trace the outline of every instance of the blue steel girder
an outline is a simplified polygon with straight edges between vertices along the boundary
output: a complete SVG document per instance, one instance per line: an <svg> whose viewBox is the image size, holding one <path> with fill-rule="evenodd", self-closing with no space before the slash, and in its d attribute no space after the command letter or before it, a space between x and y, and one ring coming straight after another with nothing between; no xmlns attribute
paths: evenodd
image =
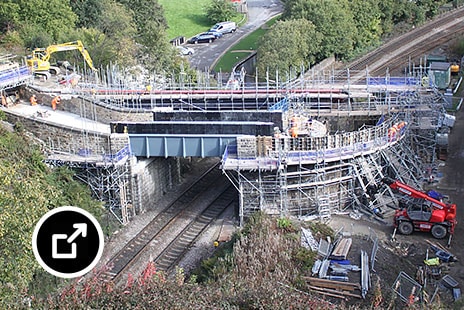
<svg viewBox="0 0 464 310"><path fill-rule="evenodd" d="M203 157L221 157L223 154L227 145L235 143L237 135L177 135L143 134L129 134L130 145L132 154L138 157Z"/></svg>

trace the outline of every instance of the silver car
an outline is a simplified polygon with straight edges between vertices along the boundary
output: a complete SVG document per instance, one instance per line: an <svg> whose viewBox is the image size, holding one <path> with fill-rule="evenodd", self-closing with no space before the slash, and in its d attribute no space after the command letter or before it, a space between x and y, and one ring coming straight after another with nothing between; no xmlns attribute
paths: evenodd
<svg viewBox="0 0 464 310"><path fill-rule="evenodd" d="M183 56L189 56L194 54L194 49L184 46L180 45L175 47L178 49L180 55Z"/></svg>

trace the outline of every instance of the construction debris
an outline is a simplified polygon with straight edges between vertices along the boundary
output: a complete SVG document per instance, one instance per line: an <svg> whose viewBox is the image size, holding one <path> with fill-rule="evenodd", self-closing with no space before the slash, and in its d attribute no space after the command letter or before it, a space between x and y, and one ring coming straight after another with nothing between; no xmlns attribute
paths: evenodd
<svg viewBox="0 0 464 310"><path fill-rule="evenodd" d="M408 275L402 271L398 276L392 286L393 291L399 296L401 300L409 305L416 303L418 301L422 301L422 286Z"/></svg>
<svg viewBox="0 0 464 310"><path fill-rule="evenodd" d="M444 286L452 291L452 293L454 301L456 301L460 299L461 297L461 291L459 287L459 284L455 279L448 275L445 275L441 280Z"/></svg>
<svg viewBox="0 0 464 310"><path fill-rule="evenodd" d="M312 268L312 277L307 277L308 286L311 291L331 297L341 298L345 300L349 297L365 298L369 287L370 276L369 271L369 260L366 253L362 251L362 260L365 261L364 270L364 276L361 276L361 279L367 279L356 284L350 282L349 272L354 272L363 271L360 267L351 263L347 258L353 242L353 238L344 237L351 234L344 234L343 231L338 231L335 235L336 240L332 245L331 238L321 238L318 244L317 251L320 258L316 260ZM308 234L305 230L302 230L302 242L303 246L308 247L303 241L307 239L312 240L312 235ZM357 289L357 293L353 292Z"/></svg>
<svg viewBox="0 0 464 310"><path fill-rule="evenodd" d="M352 238L342 238L337 244L335 248L332 252L330 256L331 259L340 260L345 260L347 256L352 244Z"/></svg>
<svg viewBox="0 0 464 310"><path fill-rule="evenodd" d="M361 298L360 291L360 285L357 283L343 282L326 279L323 279L311 277L304 277L311 291L321 294L344 299L346 300L347 297Z"/></svg>
<svg viewBox="0 0 464 310"><path fill-rule="evenodd" d="M331 243L325 240L322 239L319 241L318 254L323 257L328 257L329 253L330 255Z"/></svg>
<svg viewBox="0 0 464 310"><path fill-rule="evenodd" d="M430 246L430 247L437 257L444 262L455 262L459 259L454 255L447 249L440 244L435 242L429 241L431 240L426 239L426 241Z"/></svg>
<svg viewBox="0 0 464 310"><path fill-rule="evenodd" d="M311 230L307 229L306 229L302 227L301 230L302 230L301 239L302 246L306 248L309 248L313 251L317 251L319 247L319 245L312 234Z"/></svg>
<svg viewBox="0 0 464 310"><path fill-rule="evenodd" d="M330 265L330 261L326 259L325 258L322 262L321 266L318 273L319 278L326 278L327 276L328 269Z"/></svg>
<svg viewBox="0 0 464 310"><path fill-rule="evenodd" d="M366 296L370 286L370 275L369 262L369 258L366 252L362 250L361 253L361 282L362 289L361 291L362 297L364 300Z"/></svg>

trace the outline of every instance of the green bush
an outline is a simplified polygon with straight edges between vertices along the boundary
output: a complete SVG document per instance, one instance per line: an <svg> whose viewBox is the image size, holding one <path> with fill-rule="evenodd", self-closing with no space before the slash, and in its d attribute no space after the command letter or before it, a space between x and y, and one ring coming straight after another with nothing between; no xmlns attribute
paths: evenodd
<svg viewBox="0 0 464 310"><path fill-rule="evenodd" d="M293 225L290 219L286 218L281 218L277 219L277 227L281 229L286 231L290 231L293 230Z"/></svg>

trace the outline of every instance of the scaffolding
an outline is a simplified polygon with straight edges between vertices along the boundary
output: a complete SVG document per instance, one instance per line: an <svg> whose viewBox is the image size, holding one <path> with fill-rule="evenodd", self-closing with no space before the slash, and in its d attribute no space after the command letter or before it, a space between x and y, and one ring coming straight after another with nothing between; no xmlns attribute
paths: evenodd
<svg viewBox="0 0 464 310"><path fill-rule="evenodd" d="M239 212L240 222L258 210L281 216L291 216L317 218L323 220L329 219L331 214L355 211L367 213L381 221L384 216L392 214L398 202L390 188L380 185L383 178L389 176L416 187L421 188L430 168L436 166L436 136L443 124L444 108L445 100L436 92L429 89L422 89L415 84L411 91L384 91L382 98L370 96L365 100L356 104L350 104L349 109L363 109L368 116L370 110L381 109L383 113L374 126L364 125L353 131L331 133L322 137L291 137L287 135L262 138L255 138L254 143L248 136L246 144L238 138L236 146L230 146L223 156L222 165L224 172L237 187L240 197ZM288 101L287 121L293 115L312 114L311 104ZM333 117L340 117L339 108L346 109L348 105L337 102L338 105ZM325 119L331 114L324 114ZM373 119L379 115L372 114Z"/></svg>
<svg viewBox="0 0 464 310"><path fill-rule="evenodd" d="M123 225L129 223L131 217L137 214L132 202L131 177L131 165L130 148L129 144L126 144L114 153L95 155L83 152L77 153L72 153L60 151L53 149L46 159L46 163L54 167L65 166L74 170L76 178L89 186L94 198L104 203L105 208ZM127 136L120 140L128 142L128 138ZM116 148L121 146L115 146Z"/></svg>
<svg viewBox="0 0 464 310"><path fill-rule="evenodd" d="M195 110L280 110L283 116L282 134L271 137L239 137L235 146L228 146L222 160L222 169L237 188L240 196L239 213L241 223L254 212L259 211L278 215L319 218L323 220L330 218L331 214L355 210L375 216L397 203L390 188L379 188L380 179L388 176L420 188L427 172L436 166L436 136L443 122L445 100L436 90L423 87L417 78L403 77L366 78L364 85L350 85L350 75L361 74L356 72L336 72L331 70L317 72L312 70L309 79L302 76L298 79L289 76L287 80L299 82L291 84L275 80L275 85L256 83L253 87L234 90L226 89L221 85L214 85L205 77L203 84L192 85L183 81L176 81L155 75L151 83L153 91L146 93L145 80L130 81L116 71L110 70L99 75L106 84L103 89L97 89L92 98L106 103L115 108L141 109L150 110L165 108ZM136 213L131 188L130 156L125 151L128 145L111 146L110 156L100 155L97 159L82 153L78 160L71 157L92 146L100 149L95 154L101 154L105 147L94 142L94 137L83 131L81 142L78 147L68 147L69 159L49 157L49 161L56 165L65 163L77 169L79 178L88 184L97 198L107 203L107 208L123 225ZM362 115L370 119L370 125L330 132L322 137L302 136L293 138L286 134L294 114L328 120ZM94 84L85 85L75 92L85 95L90 93ZM392 136L390 129L402 122L403 126ZM53 149L65 152L61 147L54 144ZM83 107L80 116L85 117Z"/></svg>

